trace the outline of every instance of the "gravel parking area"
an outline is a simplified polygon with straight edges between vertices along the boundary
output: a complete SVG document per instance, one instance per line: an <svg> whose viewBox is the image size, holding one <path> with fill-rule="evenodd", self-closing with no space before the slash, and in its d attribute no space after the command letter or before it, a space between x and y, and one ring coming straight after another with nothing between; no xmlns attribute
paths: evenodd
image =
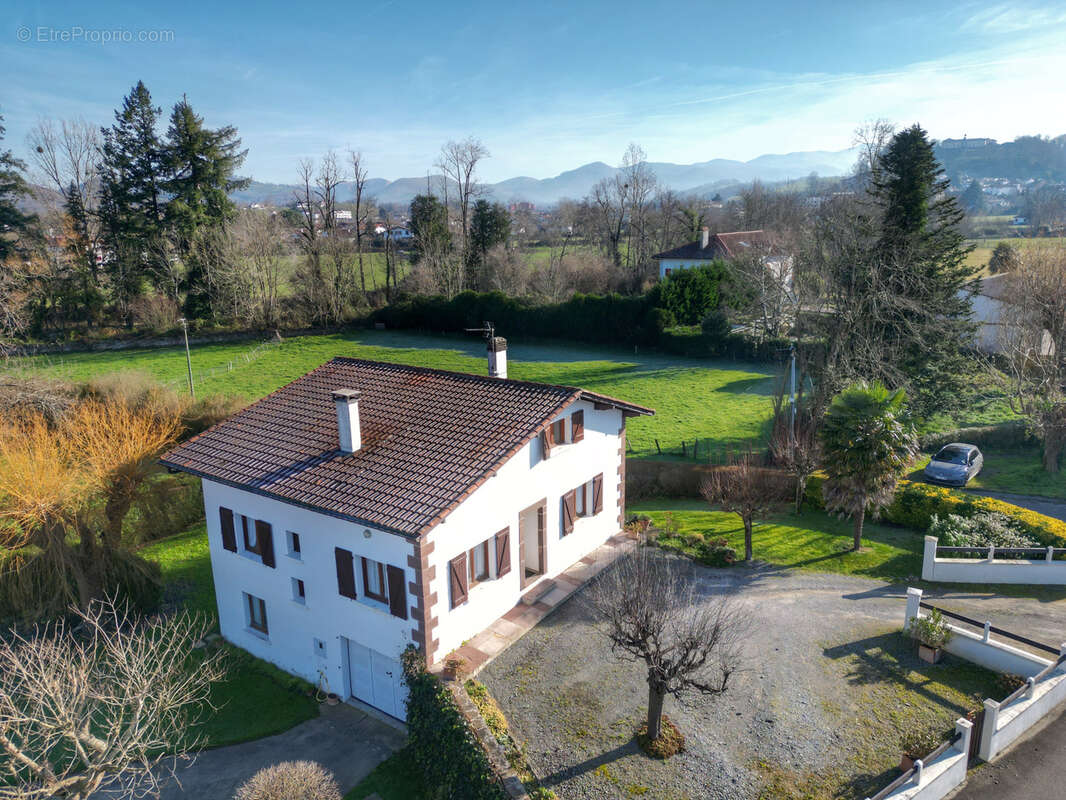
<svg viewBox="0 0 1066 800"><path fill-rule="evenodd" d="M479 676L500 703L537 776L563 798L653 798L863 797L890 781L897 773L900 730L916 726L948 729L973 704L972 695L996 696L993 674L953 658L938 666L924 665L897 633L902 624L904 588L847 576L784 572L763 567L716 570L693 566L693 575L708 597L728 592L752 619L744 671L725 695L715 698L693 697L685 706L668 697L665 710L686 736L686 751L665 762L646 757L632 739L646 709L647 692L643 667L614 657L579 593L489 665ZM978 614L974 605L946 604Z"/></svg>

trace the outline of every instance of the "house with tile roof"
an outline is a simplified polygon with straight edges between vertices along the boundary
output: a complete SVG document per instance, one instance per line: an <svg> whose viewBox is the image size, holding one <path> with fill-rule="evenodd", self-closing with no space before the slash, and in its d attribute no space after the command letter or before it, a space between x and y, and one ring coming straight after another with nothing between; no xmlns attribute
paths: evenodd
<svg viewBox="0 0 1066 800"><path fill-rule="evenodd" d="M431 665L512 609L551 588L553 578L616 535L624 524L625 418L653 413L650 409L577 388L506 379L506 341L496 336L488 342L489 376L337 357L169 452L161 460L169 468L201 478L221 632L227 640L293 674L403 719L405 712L399 655L410 644L420 648Z"/></svg>
<svg viewBox="0 0 1066 800"><path fill-rule="evenodd" d="M659 263L660 279L664 279L675 271L706 265L716 260L735 260L754 254L762 259L771 272L791 288L792 274L792 258L775 247L769 235L763 230L744 231L710 234L709 228L703 227L699 239L668 251L658 253L653 256Z"/></svg>

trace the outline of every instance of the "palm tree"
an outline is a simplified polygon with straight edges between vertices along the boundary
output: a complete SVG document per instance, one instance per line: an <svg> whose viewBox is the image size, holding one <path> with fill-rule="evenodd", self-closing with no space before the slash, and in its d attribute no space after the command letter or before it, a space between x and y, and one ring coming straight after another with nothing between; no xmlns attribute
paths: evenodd
<svg viewBox="0 0 1066 800"><path fill-rule="evenodd" d="M854 520L854 550L860 550L864 518L868 510L875 514L892 501L899 479L917 454L917 441L911 426L904 421L901 414L905 401L903 389L892 393L881 383L868 384L861 381L849 386L833 399L825 415L821 434L827 478L823 488L823 497L827 510L850 515Z"/></svg>

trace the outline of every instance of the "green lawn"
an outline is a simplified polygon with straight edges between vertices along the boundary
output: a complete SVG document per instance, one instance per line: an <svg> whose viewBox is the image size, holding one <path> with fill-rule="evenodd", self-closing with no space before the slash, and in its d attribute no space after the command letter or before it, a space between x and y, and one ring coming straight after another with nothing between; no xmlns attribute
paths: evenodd
<svg viewBox="0 0 1066 800"><path fill-rule="evenodd" d="M983 450L985 461L981 472L967 484L968 488L1056 498L1066 500L1066 472L1050 473L1043 469L1040 451L1034 448L1029 450L1019 451ZM924 454L911 477L916 480L922 480L921 471L927 464L932 454Z"/></svg>
<svg viewBox="0 0 1066 800"><path fill-rule="evenodd" d="M867 521L864 526L863 551L852 553L852 525L850 520L836 518L816 510L805 510L799 514L788 512L756 525L753 534L754 559L788 568L854 575L891 581L903 581L921 574L923 536L916 531ZM660 534L660 543L691 555L695 553L695 535L708 538L725 537L742 559L744 542L743 528L738 515L708 510L707 504L698 500L664 500L639 503L627 507L627 513L646 513L660 529L671 517L677 524L677 535Z"/></svg>
<svg viewBox="0 0 1066 800"><path fill-rule="evenodd" d="M689 446L699 436L702 447L726 447L766 438L771 407L770 396L774 381L772 366L690 359L657 354L578 346L513 343L509 355L509 377L578 386L649 406L656 410L656 417L631 419L628 424L628 438L635 456L656 455L655 439L666 454L680 453L682 440ZM289 338L279 345L260 348L249 364L240 357L256 347L250 342L199 346L191 352L198 393L227 393L255 400L339 355L481 373L487 371L483 343L477 339L378 331L360 331L352 333ZM43 357L22 362L56 375L81 380L102 373L125 370L140 370L182 387L186 369L184 350L179 348L69 354L59 358Z"/></svg>
<svg viewBox="0 0 1066 800"><path fill-rule="evenodd" d="M362 781L345 795L344 800L363 800L375 792L384 800L429 800L430 795L423 784L418 769L412 766L411 757L404 748L395 753L379 765Z"/></svg>
<svg viewBox="0 0 1066 800"><path fill-rule="evenodd" d="M227 680L212 687L210 701L213 708L190 733L203 736L206 747L214 747L256 739L283 731L318 715L318 704L305 694L306 684L293 678L275 667L236 648L227 646ZM216 616L214 588L205 525L201 524L186 532L155 543L139 551L144 557L157 562L162 570L165 587L165 603Z"/></svg>

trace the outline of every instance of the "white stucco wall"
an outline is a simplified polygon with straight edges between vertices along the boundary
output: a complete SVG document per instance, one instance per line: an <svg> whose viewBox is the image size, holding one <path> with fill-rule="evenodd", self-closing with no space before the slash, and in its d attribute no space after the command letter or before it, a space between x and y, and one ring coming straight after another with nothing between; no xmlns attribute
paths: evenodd
<svg viewBox="0 0 1066 800"><path fill-rule="evenodd" d="M326 676L330 690L346 698L349 693L346 656L342 655L342 636L396 659L411 639L411 632L417 623L409 613L415 600L408 591L406 621L391 615L387 607L364 598L361 580L360 555L404 569L406 586L416 575L408 565L408 556L414 553L412 543L399 536L310 511L204 479L204 502L221 632L225 638L249 652L317 685L321 669ZM247 556L225 550L222 545L219 506L272 524L276 567L272 569ZM334 548L339 546L354 553L358 601L338 594ZM243 592L265 600L269 633L266 638L247 628ZM286 530L300 534L301 559L289 557ZM307 602L300 604L293 599L291 578L304 579ZM326 643L325 657L315 653L314 638ZM241 536L238 525L238 551Z"/></svg>
<svg viewBox="0 0 1066 800"><path fill-rule="evenodd" d="M1061 666L1036 684L1031 697L1023 697L1004 707L992 701L986 701L986 713L985 724L988 728L988 734L982 736L980 756L986 760L992 760L1066 700L1066 671Z"/></svg>
<svg viewBox="0 0 1066 800"><path fill-rule="evenodd" d="M436 569L429 591L437 596L437 602L431 613L438 621L432 637L440 642L433 656L437 661L515 606L523 593L534 590L536 583L520 589L519 551L519 512L546 498L545 574L538 582L555 576L618 532L618 467L622 413L616 409L596 411L592 403L579 401L566 408L556 419L566 419L568 439L571 413L580 409L584 411L584 441L553 447L549 459L542 460L538 440L528 443L429 534L434 545L428 563ZM505 528L510 527L511 572L499 580L493 577L470 588L468 602L454 609L450 608L449 561ZM603 473L603 510L596 516L576 519L573 533L561 537L561 495ZM490 543L490 563L495 561L494 545Z"/></svg>
<svg viewBox="0 0 1066 800"><path fill-rule="evenodd" d="M966 781L970 738L972 734L972 723L960 718L956 723L956 731L961 734L960 740L937 758L927 764L923 764L920 775L915 774L910 782L890 793L884 800L939 800L947 796Z"/></svg>

